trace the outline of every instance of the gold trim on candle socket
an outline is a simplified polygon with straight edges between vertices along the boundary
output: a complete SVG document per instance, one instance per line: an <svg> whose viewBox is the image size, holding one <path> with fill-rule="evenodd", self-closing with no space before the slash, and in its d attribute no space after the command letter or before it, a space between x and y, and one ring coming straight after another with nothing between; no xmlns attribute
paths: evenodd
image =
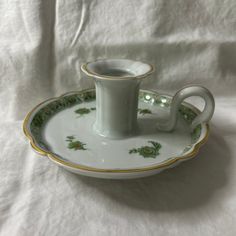
<svg viewBox="0 0 236 236"><path fill-rule="evenodd" d="M154 70L155 70L153 65L149 63L147 63L141 62L144 64L148 65L150 67L149 71L143 74L136 76L112 76L102 75L88 69L87 65L91 63L92 62L88 62L86 63L81 65L81 69L87 76L91 76L98 79L105 80L122 80L137 79L141 79L145 78L154 72ZM100 61L102 60L95 60L97 61L93 61L93 62Z"/></svg>

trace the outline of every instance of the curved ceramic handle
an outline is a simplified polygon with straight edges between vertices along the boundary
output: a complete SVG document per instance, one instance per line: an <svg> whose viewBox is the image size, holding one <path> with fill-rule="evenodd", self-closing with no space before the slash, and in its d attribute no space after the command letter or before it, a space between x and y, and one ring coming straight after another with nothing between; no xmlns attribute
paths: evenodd
<svg viewBox="0 0 236 236"><path fill-rule="evenodd" d="M198 96L204 99L205 103L205 106L203 112L196 117L193 121L191 125L192 130L197 125L201 123L207 122L211 119L214 112L215 104L213 96L209 90L204 87L200 86L187 86L178 91L175 95L172 100L170 111L170 116L168 121L167 119L167 122L158 124L157 127L160 130L167 131L171 131L175 128L177 121L178 109L179 111L180 106L184 99L185 99L192 96Z"/></svg>

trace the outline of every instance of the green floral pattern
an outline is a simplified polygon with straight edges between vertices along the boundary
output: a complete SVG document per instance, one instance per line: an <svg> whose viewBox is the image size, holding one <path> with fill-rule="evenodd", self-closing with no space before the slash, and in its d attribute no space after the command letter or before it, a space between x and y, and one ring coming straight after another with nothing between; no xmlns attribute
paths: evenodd
<svg viewBox="0 0 236 236"><path fill-rule="evenodd" d="M130 154L137 153L145 158L156 158L157 155L159 155L159 151L161 148L162 147L160 143L153 141L149 141L147 142L151 144L151 146L143 146L139 148L134 148L129 151Z"/></svg>
<svg viewBox="0 0 236 236"><path fill-rule="evenodd" d="M191 134L192 141L193 143L198 142L196 141L200 138L202 129L201 124L200 124L196 126Z"/></svg>
<svg viewBox="0 0 236 236"><path fill-rule="evenodd" d="M197 116L197 114L191 109L183 105L182 104L179 110L179 112L185 121L189 124L191 124L193 121ZM198 142L196 141L200 138L201 132L202 127L200 123L199 125L197 125L194 129L191 134L191 138L193 143Z"/></svg>
<svg viewBox="0 0 236 236"><path fill-rule="evenodd" d="M191 124L194 119L196 118L197 114L191 109L183 105L181 105L179 111L179 112L187 123Z"/></svg>
<svg viewBox="0 0 236 236"><path fill-rule="evenodd" d="M32 115L32 119L30 122L30 131L35 140L40 147L44 149L48 149L47 145L44 140L42 136L42 128L51 117L62 110L77 105L83 105L83 107L76 110L76 114L83 115L95 110L95 107L87 108L87 102L95 101L96 97L95 89L81 92L68 94L55 99L53 99L46 104L42 108L38 109L36 113ZM157 105L163 107L169 107L171 103L171 98L163 95L159 95L155 93L144 91L140 91L139 96L139 100L144 102L150 105ZM198 114L190 108L184 105L182 105L179 110L179 113L188 124L191 124L193 120ZM191 134L192 142L193 144L197 142L202 132L202 126L198 125ZM152 111L144 108L139 108L138 112L143 115L152 113ZM77 143L78 147L81 145L85 148L83 143ZM148 149L145 150L148 151Z"/></svg>
<svg viewBox="0 0 236 236"><path fill-rule="evenodd" d="M148 114L152 114L152 111L149 109L143 109L139 108L138 111L138 113L143 115Z"/></svg>
<svg viewBox="0 0 236 236"><path fill-rule="evenodd" d="M68 146L67 147L68 149L81 150L87 150L85 147L86 144L85 144L80 141L76 140L74 136L67 136L66 139L67 137L66 141L68 142Z"/></svg>
<svg viewBox="0 0 236 236"><path fill-rule="evenodd" d="M96 110L96 108L94 107L90 108L80 108L76 110L75 109L75 113L80 114L78 115L83 116L85 114L87 114L91 112L92 111Z"/></svg>
<svg viewBox="0 0 236 236"><path fill-rule="evenodd" d="M191 145L189 145L185 147L182 153L184 154L185 153L192 149L193 146Z"/></svg>
<svg viewBox="0 0 236 236"><path fill-rule="evenodd" d="M30 123L30 131L40 147L44 149L48 149L48 148L42 136L41 130L44 125L53 115L66 108L72 107L72 106L86 102L88 102L96 99L96 95L95 90L89 90L91 91L86 91L82 93L74 94L68 94L52 100L48 104L43 107L34 115L32 120Z"/></svg>

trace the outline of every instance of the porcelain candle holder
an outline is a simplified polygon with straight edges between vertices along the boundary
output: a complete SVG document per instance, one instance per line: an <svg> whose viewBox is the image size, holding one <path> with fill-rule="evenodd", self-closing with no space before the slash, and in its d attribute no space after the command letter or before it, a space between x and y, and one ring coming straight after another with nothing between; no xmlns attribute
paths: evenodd
<svg viewBox="0 0 236 236"><path fill-rule="evenodd" d="M129 60L99 60L99 61L88 63L82 66L82 71L88 75L95 79L96 93L96 108L97 112L96 116L96 120L93 127L96 133L109 138L121 138L135 134L137 131L137 119L138 101L139 87L141 80L145 78L153 72L153 67L150 65L145 63Z"/></svg>
<svg viewBox="0 0 236 236"><path fill-rule="evenodd" d="M96 119L93 128L96 133L102 136L114 139L119 139L134 135L138 132L137 116L138 108L138 98L140 83L143 79L148 77L153 71L153 67L149 64L137 61L122 59L107 59L86 63L81 66L82 71L87 75L91 77L95 80L96 92ZM201 96L205 101L205 107L202 113L195 118L192 123L192 129L201 123L208 122L212 117L214 110L214 99L211 93L206 88L199 86L189 86L182 89L176 93L172 100L169 118L166 120L157 122L156 126L158 133L158 129L164 131L171 131L175 128L177 120L177 114L184 99L191 96Z"/></svg>

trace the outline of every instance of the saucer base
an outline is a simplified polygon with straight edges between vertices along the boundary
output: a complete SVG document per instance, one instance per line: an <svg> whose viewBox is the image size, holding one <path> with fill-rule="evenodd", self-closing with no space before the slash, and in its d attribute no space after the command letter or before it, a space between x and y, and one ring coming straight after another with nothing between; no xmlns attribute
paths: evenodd
<svg viewBox="0 0 236 236"><path fill-rule="evenodd" d="M165 169L175 166L183 161L188 160L196 154L200 146L206 141L209 130L208 124L202 124L198 126L191 133L190 124L199 112L194 106L184 103L180 109L178 123L174 132L161 132L156 129L157 121L168 118L171 97L164 95L160 95L152 91L141 90L139 94L138 125L139 129L136 135L122 139L114 140L103 137L95 133L93 129L96 113L96 104L95 89L78 92L74 92L68 93L63 96L46 101L35 108L28 114L24 122L24 131L26 135L30 140L32 147L39 153L48 156L50 160L57 164L74 173L94 177L115 179L138 178L156 174Z"/></svg>

